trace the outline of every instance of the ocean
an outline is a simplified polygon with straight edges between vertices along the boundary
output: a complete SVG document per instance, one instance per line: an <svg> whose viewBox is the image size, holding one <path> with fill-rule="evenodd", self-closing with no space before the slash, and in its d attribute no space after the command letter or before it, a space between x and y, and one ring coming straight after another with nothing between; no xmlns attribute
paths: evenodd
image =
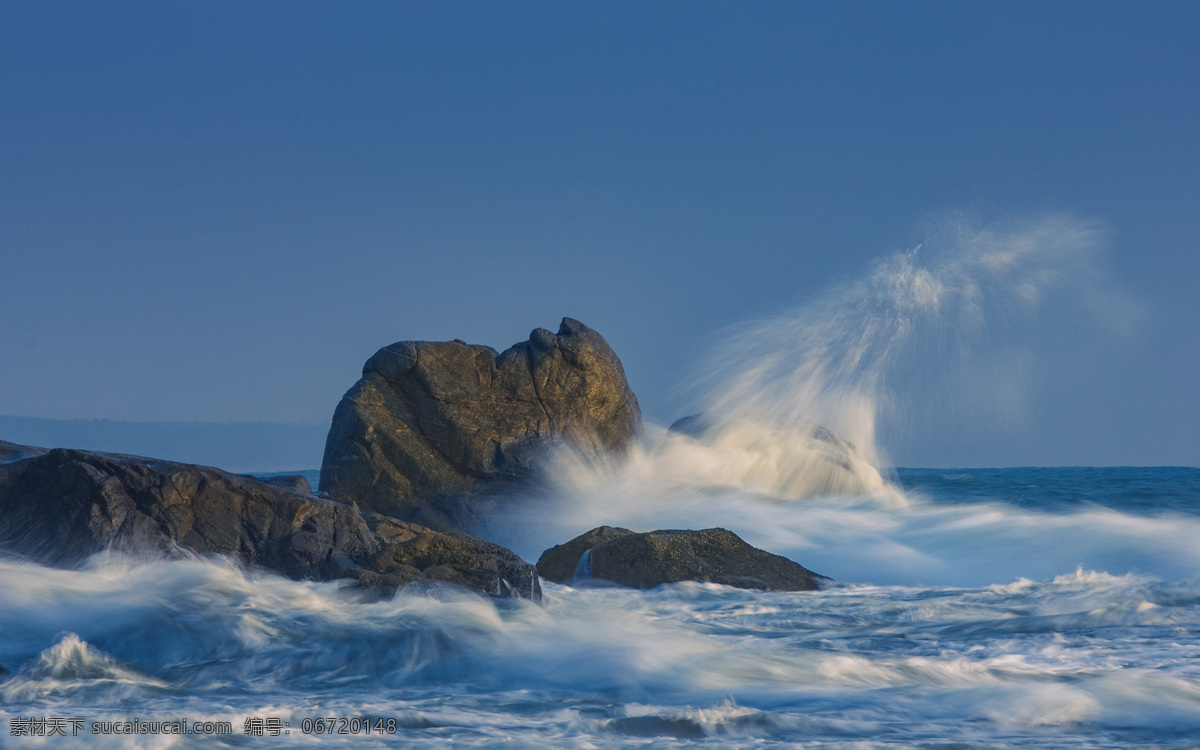
<svg viewBox="0 0 1200 750"><path fill-rule="evenodd" d="M834 580L818 592L773 593L691 582L633 591L588 580L544 585L544 602L486 598L452 588L406 590L372 601L335 582L292 581L216 558L146 559L104 554L71 571L0 556L0 747L229 748L283 747L721 748L1200 748L1200 468L889 469L888 450L943 450L1026 424L1040 354L1082 345L1082 339L1135 318L1128 300L1097 281L1100 227L1068 217L1053 218L973 232L953 224L943 240L879 260L862 279L840 283L792 312L729 329L696 371L703 430L685 434L654 426L623 457L555 453L531 494L492 517L476 532L534 562L543 550L602 524L639 530L723 528ZM1089 322L1055 333L1060 320Z"/></svg>
<svg viewBox="0 0 1200 750"><path fill-rule="evenodd" d="M534 747L1077 748L1200 747L1200 469L1186 468L897 469L879 492L791 501L745 492L684 491L652 510L643 502L608 508L611 521L694 528L722 523L748 540L836 579L820 592L769 593L691 582L635 591L587 582L572 586L544 583L545 602L489 599L455 589L405 590L385 600L363 601L333 582L294 581L213 558L155 560L103 555L70 572L7 558L0 567L0 744L4 747ZM562 533L558 523L530 531L522 555L536 560L541 533ZM168 729L231 732L227 734L163 734Z"/></svg>

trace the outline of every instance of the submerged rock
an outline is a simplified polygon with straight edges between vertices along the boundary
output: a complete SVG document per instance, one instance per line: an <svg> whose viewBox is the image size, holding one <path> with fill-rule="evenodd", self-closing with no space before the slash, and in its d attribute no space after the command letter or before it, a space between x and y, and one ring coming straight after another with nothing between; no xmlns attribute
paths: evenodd
<svg viewBox="0 0 1200 750"><path fill-rule="evenodd" d="M786 558L752 547L735 534L723 528L699 530L663 530L641 533L610 527L598 527L564 544L546 551L539 561L539 572L543 559L548 562L544 577L561 582L572 578L581 556L587 553L590 577L638 588L649 588L665 583L688 581L710 582L743 588L779 591L805 591L819 589L819 581L827 579ZM558 578L569 564L572 574ZM589 545L591 539L601 540Z"/></svg>
<svg viewBox="0 0 1200 750"><path fill-rule="evenodd" d="M0 546L51 564L69 565L103 549L167 551L177 547L197 552L231 555L247 565L270 569L295 578L331 579L349 577L376 588L394 588L416 580L455 583L486 594L540 598L535 569L506 548L460 535L448 535L392 519L370 516L370 525L355 506L275 486L214 468L138 457L76 450L58 449L0 465Z"/></svg>
<svg viewBox="0 0 1200 750"><path fill-rule="evenodd" d="M668 428L668 433L675 433L685 435L692 437L699 437L705 433L711 426L710 422L704 414L695 414L682 417L674 421Z"/></svg>
<svg viewBox="0 0 1200 750"><path fill-rule="evenodd" d="M334 498L352 499L365 509L448 529L461 528L472 513L472 503L463 497L502 495L527 478L550 446L565 442L587 452L620 452L642 430L641 412L618 357L599 334L576 320L564 318L557 334L536 328L528 339L499 354L492 348L460 342L400 342L381 349L365 363L362 378L346 393L335 412L326 445L319 489Z"/></svg>
<svg viewBox="0 0 1200 750"><path fill-rule="evenodd" d="M606 726L608 730L629 736L650 738L669 737L677 739L705 739L709 736L702 725L692 719L684 718L674 718L652 715L643 715L610 720Z"/></svg>

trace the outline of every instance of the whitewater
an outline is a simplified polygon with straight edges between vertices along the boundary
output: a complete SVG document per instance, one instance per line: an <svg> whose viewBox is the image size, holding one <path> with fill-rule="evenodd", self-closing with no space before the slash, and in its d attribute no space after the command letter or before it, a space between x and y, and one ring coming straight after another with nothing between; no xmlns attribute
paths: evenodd
<svg viewBox="0 0 1200 750"><path fill-rule="evenodd" d="M920 248L883 257L867 273L772 319L743 324L724 333L695 389L703 429L682 431L653 426L629 454L605 461L564 451L527 501L477 531L528 559L600 523L636 529L723 527L834 580L817 592L773 593L686 582L640 592L583 579L566 586L543 582L545 601L499 600L452 588L405 589L379 600L335 582L294 581L212 557L153 558L101 553L73 571L51 568L9 555L0 560L0 747L606 747L1010 748L1200 747L1200 469L1176 467L893 469L887 456L941 415L984 426L1019 419L1036 350L1027 331L1043 326L1047 311L1126 319L1129 304L1105 286L1100 266L1101 229L1072 217L1056 216L999 227L945 226ZM217 734L150 733L167 725Z"/></svg>

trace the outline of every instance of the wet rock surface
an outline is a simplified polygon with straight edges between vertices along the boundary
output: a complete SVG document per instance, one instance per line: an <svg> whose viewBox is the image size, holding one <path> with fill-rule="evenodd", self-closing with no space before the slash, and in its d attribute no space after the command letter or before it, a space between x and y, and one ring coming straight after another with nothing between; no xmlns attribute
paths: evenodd
<svg viewBox="0 0 1200 750"><path fill-rule="evenodd" d="M540 598L535 569L505 548L466 536L442 534L416 525L371 515L369 524L355 506L305 494L213 468L139 457L75 450L57 449L0 465L0 547L51 564L68 566L100 550L169 552L177 547L195 552L230 555L245 564L270 569L295 578L331 579L349 577L371 587L392 589L413 581L449 582L488 594Z"/></svg>
<svg viewBox="0 0 1200 750"><path fill-rule="evenodd" d="M709 582L750 589L781 591L805 591L819 589L819 582L827 579L784 557L753 547L732 532L721 528L698 530L662 530L640 533L609 527L599 527L564 544L546 551L542 557L551 573L558 576L569 564L576 549L580 553L574 557L576 565L585 552L588 556L588 569L591 577L637 588L649 588L665 583L685 581ZM588 539L602 539L605 535L609 538L588 546Z"/></svg>
<svg viewBox="0 0 1200 750"><path fill-rule="evenodd" d="M636 532L620 527L600 526L582 534L561 545L557 545L543 552L537 563L537 571L543 578L558 583L568 582L575 578L580 558L587 551L598 544Z"/></svg>
<svg viewBox="0 0 1200 750"><path fill-rule="evenodd" d="M541 591L536 567L522 560L507 548L464 534L438 532L423 526L375 514L365 514L364 518L380 542L380 547L361 572L351 573L362 585L393 588L403 582L419 580L451 583L494 595L541 600Z"/></svg>
<svg viewBox="0 0 1200 750"><path fill-rule="evenodd" d="M364 366L362 378L344 395L333 417L322 464L320 490L333 498L353 499L364 509L451 530L468 526L474 503L470 498L504 496L529 477L552 446L566 442L585 452L620 452L641 432L642 416L619 359L600 335L576 320L564 318L557 334L541 328L501 354L488 347L460 342L400 342L379 350Z"/></svg>
<svg viewBox="0 0 1200 750"><path fill-rule="evenodd" d="M230 554L247 564L273 569L294 577L330 578L340 559L363 559L377 546L368 528L353 506L301 495L214 468L136 457L57 448L43 455L5 464L0 472L0 508L5 546L53 563L69 564L107 547L167 549L174 544L196 552Z"/></svg>

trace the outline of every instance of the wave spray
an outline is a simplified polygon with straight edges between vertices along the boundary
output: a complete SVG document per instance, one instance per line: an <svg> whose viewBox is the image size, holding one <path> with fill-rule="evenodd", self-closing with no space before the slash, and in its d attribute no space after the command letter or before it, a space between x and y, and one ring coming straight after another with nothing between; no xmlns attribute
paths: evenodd
<svg viewBox="0 0 1200 750"><path fill-rule="evenodd" d="M1043 352L1062 344L1073 330L1114 331L1137 317L1136 307L1107 282L1102 263L1106 233L1101 225L1066 214L981 226L956 216L933 222L920 245L877 259L862 276L833 286L806 303L773 318L743 323L723 331L693 383L697 415L668 430L650 425L643 445L619 462L603 465L570 454L559 456L551 502L533 505L497 537L532 559L548 547L602 523L638 529L722 526L773 552L792 555L808 567L838 560L819 572L849 580L876 580L885 568L899 580L994 580L988 566L1011 557L1013 544L1037 558L1046 542L1026 513L975 504L949 511L899 487L888 456L921 454L926 443L935 445L1020 424L1024 416ZM979 553L980 535L962 531L986 515L998 523L992 530L1007 547ZM1045 560L1051 576L1094 557L1073 547L1070 558ZM1112 534L1111 519L1072 520L1097 532L1087 550ZM958 556L971 549L980 562L964 567ZM859 564L848 564L841 550L852 544Z"/></svg>

